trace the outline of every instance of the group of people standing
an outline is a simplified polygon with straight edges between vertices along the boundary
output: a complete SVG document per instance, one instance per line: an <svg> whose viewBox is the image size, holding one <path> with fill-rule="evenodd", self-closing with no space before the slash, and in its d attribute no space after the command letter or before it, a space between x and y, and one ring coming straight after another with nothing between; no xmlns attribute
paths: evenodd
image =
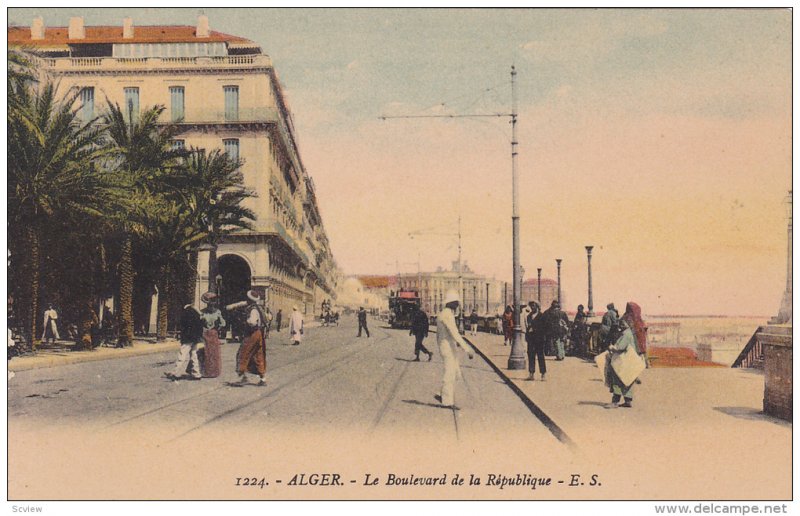
<svg viewBox="0 0 800 516"><path fill-rule="evenodd" d="M213 292L207 292L201 296L201 301L206 305L201 312L190 304L185 305L180 320L180 351L173 371L164 374L168 379L175 380L186 377L193 380L204 378L217 378L221 373L221 348L220 333L228 325L220 309L218 295ZM238 384L243 385L248 383L248 374L258 375L258 386L266 385L266 343L273 320L277 331L281 329L282 313L279 309L274 319L268 307L264 307L264 299L262 294L254 289L247 292L248 301L241 303L244 307L243 339L236 356L236 372L239 376ZM303 338L304 328L302 316L295 305L289 322L290 340L293 345L299 345ZM201 341L203 345L202 353L198 349Z"/></svg>
<svg viewBox="0 0 800 516"><path fill-rule="evenodd" d="M529 373L528 380L533 381L535 377L536 362L538 358L541 381L545 380L547 370L545 360L545 351L548 347L555 350L556 360L563 360L566 353L565 346L569 330L569 321L566 313L562 310L558 301L553 300L549 309L542 312L538 303L532 300L521 312L520 322L527 344L528 366Z"/></svg>

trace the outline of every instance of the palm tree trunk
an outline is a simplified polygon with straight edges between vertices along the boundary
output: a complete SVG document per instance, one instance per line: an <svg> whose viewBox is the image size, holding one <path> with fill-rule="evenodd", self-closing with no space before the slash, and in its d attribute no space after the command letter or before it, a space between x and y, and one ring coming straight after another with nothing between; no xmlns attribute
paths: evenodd
<svg viewBox="0 0 800 516"><path fill-rule="evenodd" d="M158 297L157 318L157 340L161 341L165 340L167 336L168 314L168 308L171 288L170 287L171 282L169 277L170 271L168 266L161 267L158 289L159 293Z"/></svg>
<svg viewBox="0 0 800 516"><path fill-rule="evenodd" d="M27 235L29 255L29 262L27 266L28 274L28 296L26 309L26 326L25 331L29 333L30 341L31 351L35 351L40 341L39 335L37 331L38 307L39 285L40 274L39 261L39 236L36 228L32 224L27 227Z"/></svg>
<svg viewBox="0 0 800 516"><path fill-rule="evenodd" d="M125 346L132 345L133 337L133 325L132 302L134 283L134 274L132 262L132 239L130 235L126 235L123 243L121 257L119 267L120 284L119 289L119 317L118 321L119 337L118 345Z"/></svg>

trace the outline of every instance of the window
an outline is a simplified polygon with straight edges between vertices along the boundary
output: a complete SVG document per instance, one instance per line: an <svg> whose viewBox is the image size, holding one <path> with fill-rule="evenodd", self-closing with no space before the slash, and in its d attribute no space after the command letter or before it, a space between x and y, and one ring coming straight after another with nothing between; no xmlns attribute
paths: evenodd
<svg viewBox="0 0 800 516"><path fill-rule="evenodd" d="M232 161L239 161L239 139L223 139L224 151Z"/></svg>
<svg viewBox="0 0 800 516"><path fill-rule="evenodd" d="M171 140L171 144L172 150L181 150L185 149L185 140L179 139L177 140Z"/></svg>
<svg viewBox="0 0 800 516"><path fill-rule="evenodd" d="M169 87L170 95L171 117L171 122L177 122L183 120L185 116L184 109L184 87L180 86Z"/></svg>
<svg viewBox="0 0 800 516"><path fill-rule="evenodd" d="M80 93L80 97L81 106L79 115L83 122L87 123L93 119L94 115L94 87L86 87L81 89Z"/></svg>
<svg viewBox="0 0 800 516"><path fill-rule="evenodd" d="M234 121L238 120L239 89L238 86L224 86L225 108L225 121Z"/></svg>
<svg viewBox="0 0 800 516"><path fill-rule="evenodd" d="M125 100L124 113L128 115L134 123L138 121L139 117L139 87L126 87L124 90Z"/></svg>

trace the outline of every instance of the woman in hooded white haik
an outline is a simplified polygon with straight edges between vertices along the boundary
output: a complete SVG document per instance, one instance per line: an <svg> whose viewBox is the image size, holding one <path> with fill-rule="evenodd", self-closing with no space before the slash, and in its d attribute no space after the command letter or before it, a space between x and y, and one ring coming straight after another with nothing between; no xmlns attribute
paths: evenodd
<svg viewBox="0 0 800 516"><path fill-rule="evenodd" d="M289 329L290 339L293 345L299 345L302 340L304 332L303 318L302 314L298 311L297 306L293 306L291 316L290 314Z"/></svg>
<svg viewBox="0 0 800 516"><path fill-rule="evenodd" d="M469 359L473 358L472 348L459 333L455 318L455 313L459 304L458 294L453 290L449 290L444 300L445 306L437 317L437 340L444 365L443 378L441 392L436 398L445 406L455 408L454 391L456 377L463 377L457 360L454 354L453 344L467 352Z"/></svg>

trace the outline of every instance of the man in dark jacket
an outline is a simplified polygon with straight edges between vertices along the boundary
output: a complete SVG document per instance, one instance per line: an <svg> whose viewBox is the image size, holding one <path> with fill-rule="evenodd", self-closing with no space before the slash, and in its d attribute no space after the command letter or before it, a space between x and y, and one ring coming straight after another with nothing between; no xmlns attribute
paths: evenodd
<svg viewBox="0 0 800 516"><path fill-rule="evenodd" d="M360 307L357 315L358 319L358 337L362 337L361 336L362 327L365 332L367 337L370 337L369 331L367 325L367 314L366 310L362 307Z"/></svg>
<svg viewBox="0 0 800 516"><path fill-rule="evenodd" d="M526 330L525 336L527 344L529 377L526 379L533 382L534 378L535 368L537 357L539 362L539 369L541 376L541 380L544 381L546 372L545 353L544 354L547 335L547 330L544 316L540 311L538 303L531 301L529 304L531 310L527 311Z"/></svg>
<svg viewBox="0 0 800 516"><path fill-rule="evenodd" d="M422 308L419 308L413 317L411 326L410 335L414 335L416 339L415 344L415 357L414 361L420 361L419 355L421 351L428 355L428 361L431 361L432 357L432 353L423 344L423 340L428 336L429 328L429 320L427 315Z"/></svg>
<svg viewBox="0 0 800 516"><path fill-rule="evenodd" d="M557 360L563 360L565 355L565 349L564 342L569 330L569 321L567 315L560 308L560 304L556 299L551 303L551 307L542 314L544 316L547 329L547 346L550 351L555 353Z"/></svg>
<svg viewBox="0 0 800 516"><path fill-rule="evenodd" d="M197 344L203 340L203 324L200 317L200 313L191 305L186 304L180 318L180 339L181 345L178 358L173 372L164 373L166 377L172 380L177 380L185 375L187 368L187 361L191 361L190 378L193 380L201 380L201 375L197 350Z"/></svg>

